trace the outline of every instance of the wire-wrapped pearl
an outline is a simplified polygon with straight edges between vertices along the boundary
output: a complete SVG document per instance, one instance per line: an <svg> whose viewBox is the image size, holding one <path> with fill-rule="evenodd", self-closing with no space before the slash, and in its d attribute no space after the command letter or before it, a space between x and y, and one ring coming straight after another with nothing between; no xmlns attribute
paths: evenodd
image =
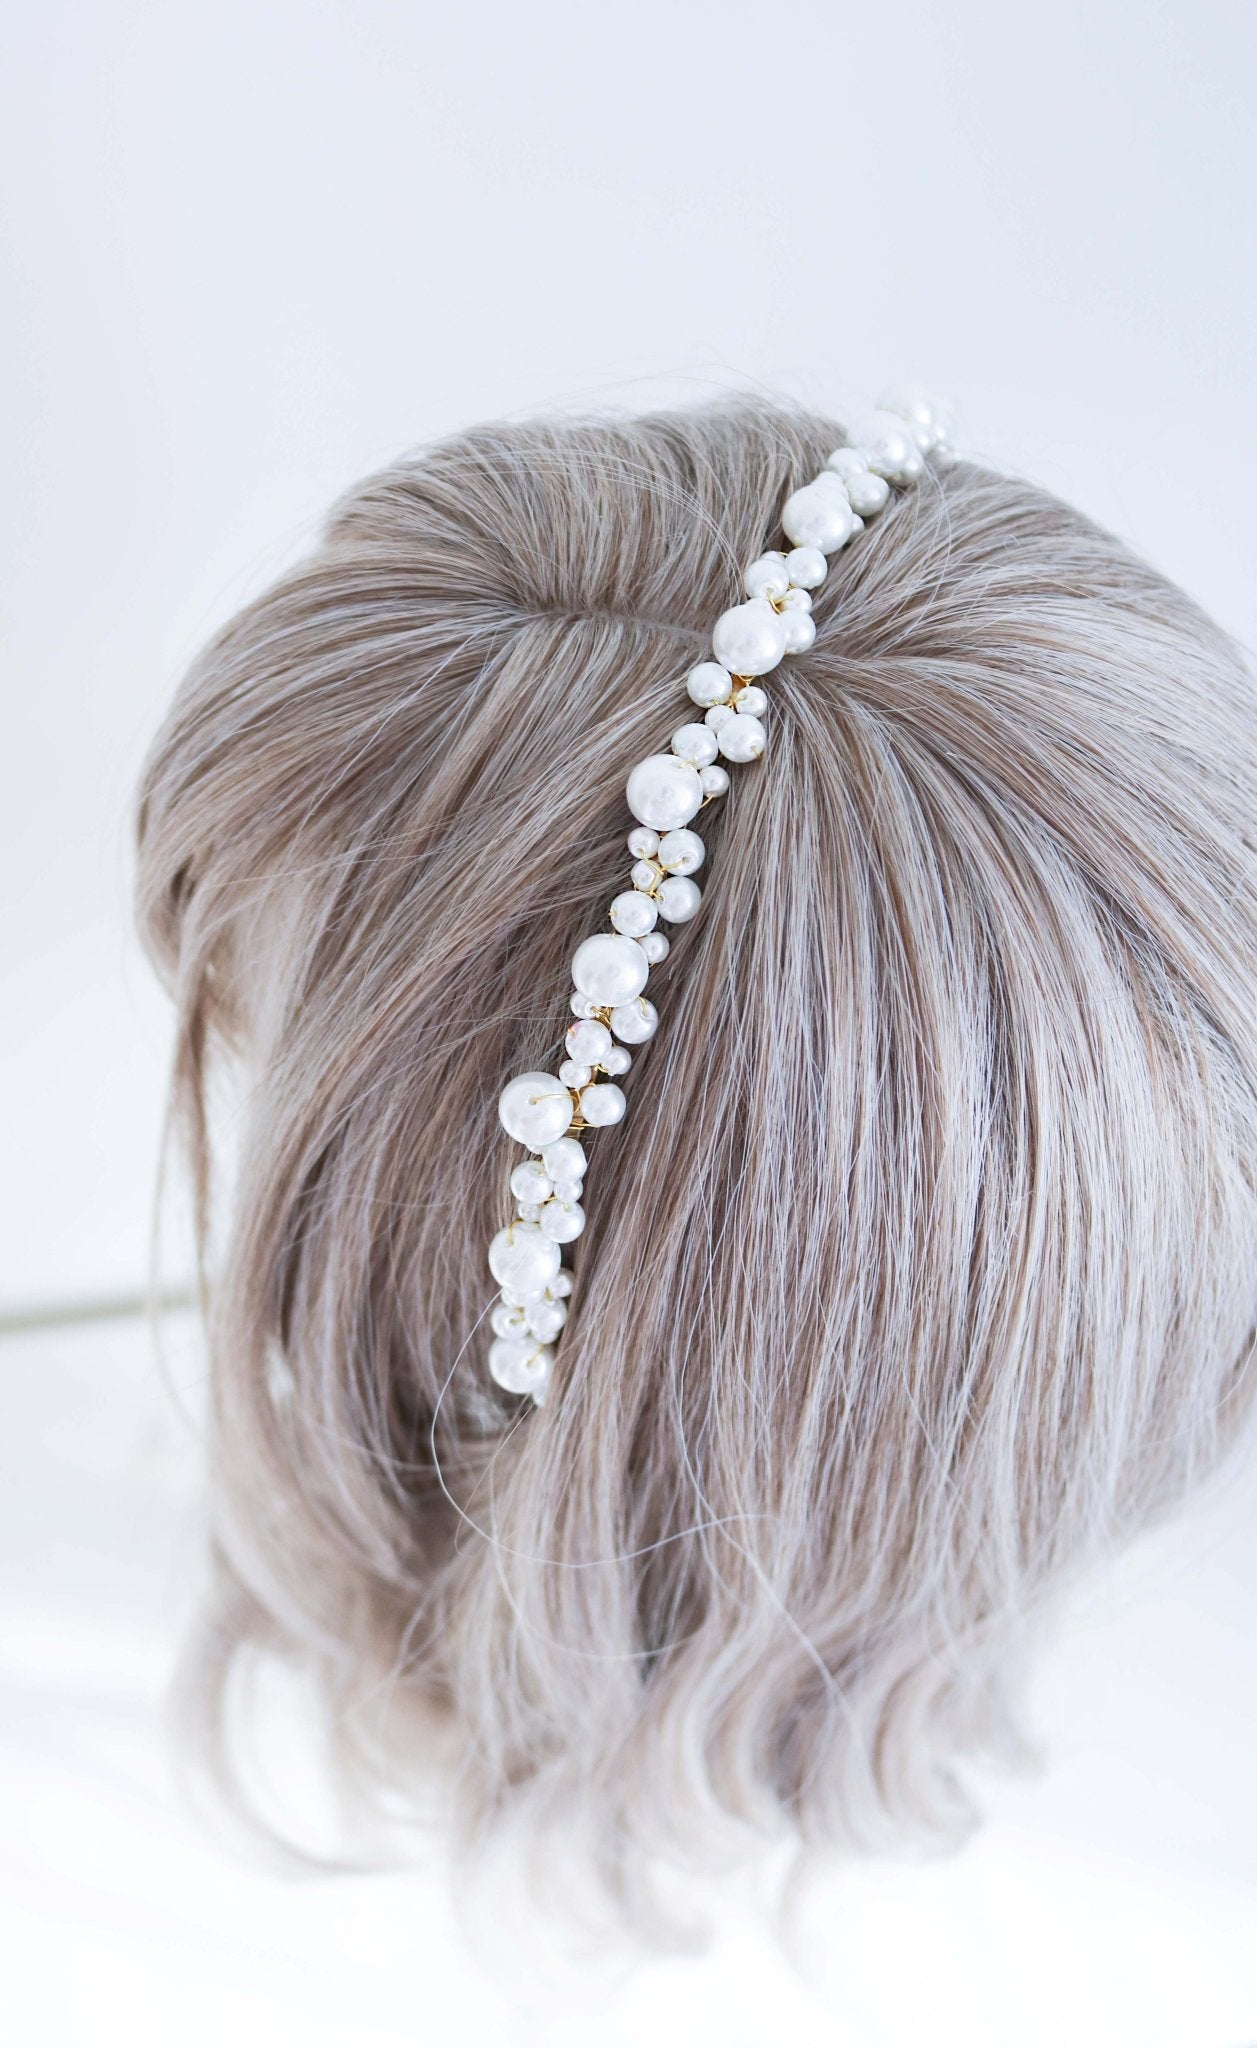
<svg viewBox="0 0 1257 2048"><path fill-rule="evenodd" d="M614 899L610 907L610 920L617 932L633 938L644 936L656 923L658 913L652 897L638 889L620 892Z"/></svg>
<svg viewBox="0 0 1257 2048"><path fill-rule="evenodd" d="M498 1337L490 1347L488 1364L492 1378L508 1392L531 1395L538 1406L542 1404L548 1387L553 1360L553 1350L530 1337L522 1340Z"/></svg>
<svg viewBox="0 0 1257 2048"><path fill-rule="evenodd" d="M539 1226L544 1235L552 1242L559 1244L571 1242L583 1232L586 1220L585 1211L578 1202L555 1198L545 1204L540 1212Z"/></svg>
<svg viewBox="0 0 1257 2048"><path fill-rule="evenodd" d="M721 796L728 791L730 778L727 770L718 762L700 771L701 786L705 797L712 798Z"/></svg>
<svg viewBox="0 0 1257 2048"><path fill-rule="evenodd" d="M658 1014L654 1004L644 997L639 997L633 1002L618 1006L610 1013L610 1026L617 1039L627 1044L645 1043L655 1034L658 1022Z"/></svg>
<svg viewBox="0 0 1257 2048"><path fill-rule="evenodd" d="M765 728L758 718L742 713L738 713L722 726L717 736L721 752L726 758L735 762L744 763L757 759L763 753L766 742ZM795 615L811 624L807 615Z"/></svg>
<svg viewBox="0 0 1257 2048"><path fill-rule="evenodd" d="M954 429L954 421L951 407L945 402L915 388L895 390L878 398L878 410L897 416L909 426L920 450L927 454L949 443Z"/></svg>
<svg viewBox="0 0 1257 2048"><path fill-rule="evenodd" d="M643 826L637 826L630 831L627 838L627 846L630 853L638 860L651 857L658 849L659 834L650 828Z"/></svg>
<svg viewBox="0 0 1257 2048"><path fill-rule="evenodd" d="M852 429L852 442L867 455L869 469L891 482L903 484L916 481L924 472L924 458L911 428L893 412L878 409Z"/></svg>
<svg viewBox="0 0 1257 2048"><path fill-rule="evenodd" d="M795 654L805 652L815 643L817 629L814 618L807 611L793 610L782 613L788 652Z"/></svg>
<svg viewBox="0 0 1257 2048"><path fill-rule="evenodd" d="M566 1032L565 1045L571 1058L590 1066L597 1065L612 1043L611 1033L600 1019L588 1018L574 1023Z"/></svg>
<svg viewBox="0 0 1257 2048"><path fill-rule="evenodd" d="M790 579L783 553L771 551L758 558L749 565L744 575L744 588L749 598L780 599L789 586Z"/></svg>
<svg viewBox="0 0 1257 2048"><path fill-rule="evenodd" d="M657 964L666 958L669 948L669 942L665 934L656 930L642 937L638 942L650 965Z"/></svg>
<svg viewBox="0 0 1257 2048"><path fill-rule="evenodd" d="M785 641L779 616L765 599L753 599L722 614L713 630L713 648L717 662L733 675L754 676L767 673L779 664L785 652Z"/></svg>
<svg viewBox="0 0 1257 2048"><path fill-rule="evenodd" d="M557 1338L567 1319L568 1311L564 1301L542 1300L529 1306L525 1313L528 1330L537 1341L543 1344L550 1344Z"/></svg>
<svg viewBox="0 0 1257 2048"><path fill-rule="evenodd" d="M540 1161L552 1181L571 1179L579 1179L584 1175L587 1165L586 1156L578 1137L566 1136L545 1148Z"/></svg>
<svg viewBox="0 0 1257 2048"><path fill-rule="evenodd" d="M767 710L769 701L767 693L761 687L749 685L738 691L733 701L735 712L761 718Z"/></svg>
<svg viewBox="0 0 1257 2048"><path fill-rule="evenodd" d="M672 750L677 756L697 768L707 765L716 758L716 748L711 734L705 724L689 723L675 730L670 741Z"/></svg>
<svg viewBox="0 0 1257 2048"><path fill-rule="evenodd" d="M657 897L661 916L673 923L687 922L697 913L701 899L701 893L697 884L687 877L678 875L668 875L659 886Z"/></svg>
<svg viewBox="0 0 1257 2048"><path fill-rule="evenodd" d="M509 1185L512 1193L520 1202L530 1204L541 1203L548 1199L552 1191L551 1179L543 1163L534 1158L519 1163L511 1173Z"/></svg>
<svg viewBox="0 0 1257 2048"><path fill-rule="evenodd" d="M558 1076L569 1090L579 1090L592 1079L592 1069L586 1064L574 1061L569 1059L561 1063L558 1070Z"/></svg>
<svg viewBox="0 0 1257 2048"><path fill-rule="evenodd" d="M533 1151L539 1151L563 1134L570 1124L572 1107L568 1090L556 1076L538 1072L529 1072L510 1081L502 1091L499 1100L499 1118L508 1134Z"/></svg>
<svg viewBox="0 0 1257 2048"><path fill-rule="evenodd" d="M637 764L629 775L626 792L630 810L642 823L660 831L687 824L701 806L702 792L696 767L672 753L654 755Z"/></svg>
<svg viewBox="0 0 1257 2048"><path fill-rule="evenodd" d="M808 546L800 546L792 550L786 557L786 566L793 587L810 591L818 587L824 582L828 567L826 558L821 550Z"/></svg>
<svg viewBox="0 0 1257 2048"><path fill-rule="evenodd" d="M668 873L686 875L693 874L701 867L705 858L705 845L698 833L686 828L665 834L659 846L659 859L662 866Z"/></svg>
<svg viewBox="0 0 1257 2048"><path fill-rule="evenodd" d="M489 1247L489 1266L494 1279L520 1302L526 1302L542 1295L560 1269L561 1259L557 1245L547 1238L536 1223L512 1223L496 1234Z"/></svg>
<svg viewBox="0 0 1257 2048"><path fill-rule="evenodd" d="M623 1046L613 1045L599 1063L603 1071L612 1078L620 1077L629 1071L631 1066L631 1056Z"/></svg>
<svg viewBox="0 0 1257 2048"><path fill-rule="evenodd" d="M627 1101L622 1090L614 1082L604 1082L585 1087L579 1098L580 1111L588 1124L596 1127L609 1126L620 1122L626 1113Z"/></svg>
<svg viewBox="0 0 1257 2048"><path fill-rule="evenodd" d="M593 935L578 947L572 963L573 979L578 990L600 1006L611 1005L630 1000L644 988L648 977L649 965L635 940L617 933Z"/></svg>
<svg viewBox="0 0 1257 2048"><path fill-rule="evenodd" d="M698 664L689 674L686 687L692 701L704 708L728 700L732 692L732 679L728 670L713 662Z"/></svg>
<svg viewBox="0 0 1257 2048"><path fill-rule="evenodd" d="M527 1309L499 1301L490 1312L490 1325L495 1335L520 1340L527 1336L531 1327Z"/></svg>

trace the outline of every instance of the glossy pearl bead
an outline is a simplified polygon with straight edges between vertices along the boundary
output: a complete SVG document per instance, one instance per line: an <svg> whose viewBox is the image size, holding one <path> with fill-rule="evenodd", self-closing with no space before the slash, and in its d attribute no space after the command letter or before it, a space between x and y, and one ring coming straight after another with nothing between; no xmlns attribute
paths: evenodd
<svg viewBox="0 0 1257 2048"><path fill-rule="evenodd" d="M649 858L658 850L659 834L650 828L643 826L637 826L628 834L627 845L629 852L638 860Z"/></svg>
<svg viewBox="0 0 1257 2048"><path fill-rule="evenodd" d="M656 1008L648 999L640 997L633 1002L619 1006L611 1012L610 1024L616 1038L627 1044L643 1044L652 1037L657 1029L658 1015Z"/></svg>
<svg viewBox="0 0 1257 2048"><path fill-rule="evenodd" d="M722 725L726 723L736 714L734 708L726 703L712 707L705 715L705 722L712 732L718 733Z"/></svg>
<svg viewBox="0 0 1257 2048"><path fill-rule="evenodd" d="M728 670L713 661L697 665L690 673L687 679L687 691L693 702L705 708L716 703L727 701L732 691L732 680Z"/></svg>
<svg viewBox="0 0 1257 2048"><path fill-rule="evenodd" d="M698 885L687 877L670 875L659 885L658 898L660 914L671 923L687 922L695 915L700 905L701 895Z"/></svg>
<svg viewBox="0 0 1257 2048"><path fill-rule="evenodd" d="M499 1118L508 1134L533 1151L540 1151L566 1131L571 1122L572 1106L568 1090L556 1076L538 1072L529 1072L510 1081L501 1093L499 1100Z"/></svg>
<svg viewBox="0 0 1257 2048"><path fill-rule="evenodd" d="M591 1018L575 1022L566 1032L565 1045L571 1058L591 1066L598 1064L612 1042L611 1035L606 1025L600 1020Z"/></svg>
<svg viewBox="0 0 1257 2048"><path fill-rule="evenodd" d="M740 690L734 698L734 712L761 718L768 709L769 700L766 692L757 686L751 685Z"/></svg>
<svg viewBox="0 0 1257 2048"><path fill-rule="evenodd" d="M642 823L661 831L687 824L701 806L702 792L697 769L673 753L654 755L635 766L627 781L627 798L630 810Z"/></svg>
<svg viewBox="0 0 1257 2048"><path fill-rule="evenodd" d="M559 1077L569 1090L578 1090L588 1083L592 1077L592 1070L587 1064L568 1059L561 1063L558 1071Z"/></svg>
<svg viewBox="0 0 1257 2048"><path fill-rule="evenodd" d="M573 979L578 990L600 1006L611 1005L630 1000L644 988L648 975L648 964L634 940L621 934L595 934L579 946L572 962Z"/></svg>
<svg viewBox="0 0 1257 2048"><path fill-rule="evenodd" d="M787 501L782 514L782 527L795 544L816 549L826 555L836 553L851 536L853 529L851 508L843 493L814 480L795 492Z"/></svg>
<svg viewBox="0 0 1257 2048"><path fill-rule="evenodd" d="M630 880L635 890L648 894L652 891L662 872L660 865L656 859L635 862L630 872Z"/></svg>
<svg viewBox="0 0 1257 2048"><path fill-rule="evenodd" d="M561 1267L559 1272L551 1283L548 1292L548 1296L559 1298L565 1298L571 1295L573 1286L572 1276L567 1270Z"/></svg>
<svg viewBox="0 0 1257 2048"><path fill-rule="evenodd" d="M659 857L661 864L668 873L686 875L694 873L702 866L705 856L704 844L698 833L686 828L665 835L660 844Z"/></svg>
<svg viewBox="0 0 1257 2048"><path fill-rule="evenodd" d="M698 769L716 759L716 748L711 734L705 724L691 723L678 728L671 738L672 752Z"/></svg>
<svg viewBox="0 0 1257 2048"><path fill-rule="evenodd" d="M541 1203L548 1199L552 1191L552 1183L549 1175L543 1164L533 1158L519 1163L511 1173L509 1185L512 1193L522 1203L534 1204Z"/></svg>
<svg viewBox="0 0 1257 2048"><path fill-rule="evenodd" d="M529 1310L500 1301L490 1312L490 1324L495 1336L513 1338L518 1341L526 1337L530 1329Z"/></svg>
<svg viewBox="0 0 1257 2048"><path fill-rule="evenodd" d="M529 1332L540 1344L550 1344L557 1338L567 1319L568 1312L565 1302L542 1300L530 1306L525 1313Z"/></svg>
<svg viewBox="0 0 1257 2048"><path fill-rule="evenodd" d="M490 1270L500 1286L508 1287L519 1300L527 1301L541 1296L559 1270L561 1262L558 1247L547 1238L536 1223L513 1223L497 1233L490 1244L489 1253Z"/></svg>
<svg viewBox="0 0 1257 2048"><path fill-rule="evenodd" d="M782 612L797 611L811 612L814 603L810 593L804 589L792 587L782 601Z"/></svg>
<svg viewBox="0 0 1257 2048"><path fill-rule="evenodd" d="M722 727L718 736L721 753L729 760L742 763L757 759L763 753L766 741L765 728L758 718L738 713ZM662 914L668 914L661 903Z"/></svg>
<svg viewBox="0 0 1257 2048"><path fill-rule="evenodd" d="M519 1341L500 1337L490 1346L488 1363L492 1378L508 1392L531 1395L540 1406L549 1383L553 1354L548 1346L540 1345L532 1338Z"/></svg>
<svg viewBox="0 0 1257 2048"><path fill-rule="evenodd" d="M650 964L657 964L666 958L669 948L669 941L663 933L655 930L638 941Z"/></svg>
<svg viewBox="0 0 1257 2048"><path fill-rule="evenodd" d="M569 1007L572 1014L578 1018L593 1015L598 1007L593 1000L579 991L575 991L569 999Z"/></svg>
<svg viewBox="0 0 1257 2048"><path fill-rule="evenodd" d="M729 787L729 772L720 764L716 763L699 771L704 797L718 797L726 793Z"/></svg>
<svg viewBox="0 0 1257 2048"><path fill-rule="evenodd" d="M604 1073L616 1079L628 1072L631 1066L631 1056L624 1047L616 1045L611 1048L600 1063Z"/></svg>
<svg viewBox="0 0 1257 2048"><path fill-rule="evenodd" d="M779 616L766 600L753 599L725 612L717 622L713 635L713 647L717 661L733 675L755 676L767 673L777 666L785 654L785 640Z"/></svg>
<svg viewBox="0 0 1257 2048"><path fill-rule="evenodd" d="M552 1243L561 1244L573 1241L584 1230L586 1218L584 1210L579 1203L552 1198L542 1209L538 1225L543 1233Z"/></svg>
<svg viewBox="0 0 1257 2048"><path fill-rule="evenodd" d="M547 1147L542 1155L542 1164L552 1180L580 1179L585 1172L587 1163L585 1154L579 1139L572 1137L563 1137Z"/></svg>
<svg viewBox="0 0 1257 2048"><path fill-rule="evenodd" d="M889 411L876 411L852 429L852 440L867 456L870 470L890 481L903 484L916 481L924 472L924 458L912 431L904 421Z"/></svg>
<svg viewBox="0 0 1257 2048"><path fill-rule="evenodd" d="M877 409L897 416L909 426L920 450L927 454L949 442L954 429L952 409L947 403L913 387L894 391L879 398Z"/></svg>
<svg viewBox="0 0 1257 2048"><path fill-rule="evenodd" d="M616 1124L623 1119L627 1106L626 1098L618 1085L612 1082L594 1083L584 1089L579 1099L581 1112L588 1124L597 1128Z"/></svg>
<svg viewBox="0 0 1257 2048"><path fill-rule="evenodd" d="M831 452L826 461L826 469L833 472L847 485L857 476L869 473L869 458L862 448L848 445Z"/></svg>
<svg viewBox="0 0 1257 2048"><path fill-rule="evenodd" d="M814 644L817 630L815 622L809 612L791 611L783 615L788 651L793 654L804 652Z"/></svg>
<svg viewBox="0 0 1257 2048"><path fill-rule="evenodd" d="M780 599L789 586L790 579L784 556L778 552L769 552L752 562L747 569L744 578L744 588L749 598Z"/></svg>
<svg viewBox="0 0 1257 2048"><path fill-rule="evenodd" d="M824 582L828 566L825 555L819 549L808 546L796 547L786 558L786 565L792 586L809 591L818 587Z"/></svg>
<svg viewBox="0 0 1257 2048"><path fill-rule="evenodd" d="M618 932L633 938L640 938L655 926L658 913L652 897L636 889L617 894L610 907L610 920Z"/></svg>

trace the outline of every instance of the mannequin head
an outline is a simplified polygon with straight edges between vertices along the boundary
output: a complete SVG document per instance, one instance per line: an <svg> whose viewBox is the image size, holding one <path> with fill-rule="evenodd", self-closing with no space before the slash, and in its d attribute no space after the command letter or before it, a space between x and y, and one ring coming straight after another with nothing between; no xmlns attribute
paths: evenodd
<svg viewBox="0 0 1257 2048"><path fill-rule="evenodd" d="M774 680L770 755L714 815L704 907L651 978L664 1026L628 1076L629 1120L591 1138L587 1226L548 1405L535 1411L487 1379L485 1255L517 1156L495 1117L504 1078L552 1063L567 1025L568 963L624 862L624 773L675 725L678 689L751 557L775 543L782 499L843 437L834 423L746 402L632 421L489 427L397 464L344 499L312 555L224 629L187 678L149 760L141 804L141 920L177 1004L176 1098L192 1145L206 1242L221 1594L201 1647L209 1722L237 1651L265 1643L303 1656L337 1697L345 1744L399 1774L420 1715L452 1730L462 1817L567 1826L577 1807L603 1874L625 1888L656 1846L698 1854L740 1823L860 1846L960 1819L956 1758L997 1738L1015 1651L1046 1596L1170 1504L1213 1464L1241 1418L1257 1300L1257 697L1231 644L1189 601L1117 541L1042 491L963 462L927 478L835 563L816 605L817 643ZM207 1092L219 1072L234 1080L233 1173L215 1203Z"/></svg>

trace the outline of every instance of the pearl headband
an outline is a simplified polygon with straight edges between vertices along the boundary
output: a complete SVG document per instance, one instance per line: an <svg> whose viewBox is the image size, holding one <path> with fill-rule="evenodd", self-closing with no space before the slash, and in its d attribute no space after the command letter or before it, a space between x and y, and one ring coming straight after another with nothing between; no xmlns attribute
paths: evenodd
<svg viewBox="0 0 1257 2048"><path fill-rule="evenodd" d="M586 1225L581 1199L586 1160L579 1132L620 1122L628 1106L619 1082L632 1062L628 1048L646 1043L656 1031L657 1011L643 993L651 967L666 957L669 942L656 923L687 923L699 908L700 891L693 877L705 859L704 843L689 822L730 787L727 763L756 762L764 751L767 694L758 683L788 655L806 651L815 639L811 594L826 578L828 563L886 504L891 485L910 486L923 474L925 457L945 454L951 430L946 408L914 392L885 398L818 475L786 499L780 523L793 551L764 553L745 572L746 601L723 613L713 629L713 658L692 669L685 686L703 721L684 723L671 735L670 750L640 761L627 777L627 806L638 823L629 833L630 885L610 902L610 930L585 939L572 958L572 1022L558 1073L527 1072L511 1080L500 1094L499 1113L504 1129L533 1155L515 1166L509 1180L518 1213L491 1241L488 1265L502 1292L491 1313L490 1374L505 1389L544 1402L572 1281L561 1251Z"/></svg>

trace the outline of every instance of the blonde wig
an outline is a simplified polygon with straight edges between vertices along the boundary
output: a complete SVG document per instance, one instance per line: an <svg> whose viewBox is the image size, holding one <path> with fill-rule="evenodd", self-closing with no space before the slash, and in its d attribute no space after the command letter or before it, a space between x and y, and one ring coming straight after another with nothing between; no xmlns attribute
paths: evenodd
<svg viewBox="0 0 1257 2048"><path fill-rule="evenodd" d="M551 1064L567 1024L568 964L624 865L625 772L676 724L678 689L750 558L775 542L782 499L843 437L833 422L743 400L647 418L485 427L393 465L342 501L312 555L225 627L188 676L148 761L140 810L140 918L178 1009L175 1096L192 1148L205 1236L219 1585L195 1663L203 1736L212 1749L241 1652L278 1648L317 1674L356 1767L395 1787L436 1728L467 1836L510 1819L535 1840L576 1826L606 1884L628 1898L657 1854L699 1859L738 1831L861 1848L959 1824L967 1807L958 1760L999 1740L1026 1626L1055 1588L1172 1503L1215 1463L1246 1407L1257 1298L1257 700L1223 632L1117 539L1039 489L964 461L927 477L835 562L816 606L817 641L774 679L769 754L712 813L705 906L651 978L664 1026L628 1076L629 1120L592 1138L587 1225L548 1405L535 1411L489 1381L485 1242L502 1223L513 1150L495 1116L505 1078ZM208 1090L221 1070L237 1087L230 1191L213 1202Z"/></svg>

